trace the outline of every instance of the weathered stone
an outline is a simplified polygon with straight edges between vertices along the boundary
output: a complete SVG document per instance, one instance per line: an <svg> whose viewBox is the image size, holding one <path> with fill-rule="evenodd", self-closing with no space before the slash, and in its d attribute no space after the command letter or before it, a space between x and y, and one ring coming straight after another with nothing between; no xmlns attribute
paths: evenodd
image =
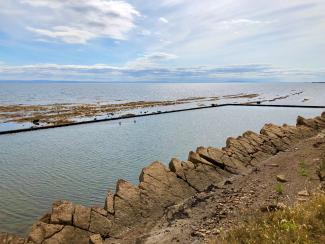
<svg viewBox="0 0 325 244"><path fill-rule="evenodd" d="M103 244L103 240L100 234L93 234L95 235L91 235L90 238L90 244Z"/></svg>
<svg viewBox="0 0 325 244"><path fill-rule="evenodd" d="M73 225L77 227L82 229L87 230L89 229L91 209L81 205L76 205L75 208L75 210L73 218Z"/></svg>
<svg viewBox="0 0 325 244"><path fill-rule="evenodd" d="M272 139L271 141L272 143L278 151L284 151L289 148L289 145L285 143L284 142L282 139Z"/></svg>
<svg viewBox="0 0 325 244"><path fill-rule="evenodd" d="M246 169L244 165L238 161L232 160L231 159L227 154L227 153L219 149L211 147L208 148L200 147L196 149L199 156L210 162L221 169L236 174L244 172Z"/></svg>
<svg viewBox="0 0 325 244"><path fill-rule="evenodd" d="M46 239L52 236L56 233L60 232L64 227L63 225L49 224L48 224L41 222L36 222L32 227L32 228L27 238L28 241L31 242L39 244L43 242Z"/></svg>
<svg viewBox="0 0 325 244"><path fill-rule="evenodd" d="M25 243L25 239L16 235L12 234L4 233L0 233L0 243L7 244L23 244Z"/></svg>
<svg viewBox="0 0 325 244"><path fill-rule="evenodd" d="M320 163L320 164L317 169L316 172L318 176L320 181L325 181L325 162L324 162Z"/></svg>
<svg viewBox="0 0 325 244"><path fill-rule="evenodd" d="M51 213L47 213L43 215L39 220L41 222L49 224L50 222L51 217Z"/></svg>
<svg viewBox="0 0 325 244"><path fill-rule="evenodd" d="M104 237L107 237L110 231L112 224L111 220L110 220L106 217L92 210L91 213L91 218L90 222L89 231L94 232L92 233L97 233Z"/></svg>
<svg viewBox="0 0 325 244"><path fill-rule="evenodd" d="M248 152L237 139L230 137L228 137L226 143L226 147L232 150L245 157L249 157L249 153Z"/></svg>
<svg viewBox="0 0 325 244"><path fill-rule="evenodd" d="M287 182L288 181L284 175L277 175L276 177L277 181L282 182Z"/></svg>
<svg viewBox="0 0 325 244"><path fill-rule="evenodd" d="M139 187L145 194L147 196L162 207L168 206L188 197L192 196L196 191L187 183L183 180L177 177L177 175L162 164L160 162L156 161L149 166L143 169L140 178L140 182Z"/></svg>
<svg viewBox="0 0 325 244"><path fill-rule="evenodd" d="M269 143L266 143L262 145L261 146L262 151L266 153L267 154L271 155L275 155L277 152L277 150L272 143L268 142Z"/></svg>
<svg viewBox="0 0 325 244"><path fill-rule="evenodd" d="M318 127L319 128L325 128L325 118L323 118L318 116L318 118L317 116L314 120Z"/></svg>
<svg viewBox="0 0 325 244"><path fill-rule="evenodd" d="M252 156L251 155L247 156L243 155L240 151L233 147L227 149L232 151L231 159L232 158L234 158L235 159L246 166L249 165L252 159Z"/></svg>
<svg viewBox="0 0 325 244"><path fill-rule="evenodd" d="M112 214L114 214L114 194L110 192L108 192L107 196L106 196L104 209L109 213Z"/></svg>
<svg viewBox="0 0 325 244"><path fill-rule="evenodd" d="M267 124L265 125L264 125L260 132L260 134L264 135L270 138L271 139L275 139L282 138L273 132L275 131L272 130L272 126L271 124Z"/></svg>
<svg viewBox="0 0 325 244"><path fill-rule="evenodd" d="M249 140L253 140L256 144L260 145L263 144L264 141L261 136L256 133L252 131L245 131L247 132L243 133L243 137L247 138Z"/></svg>
<svg viewBox="0 0 325 244"><path fill-rule="evenodd" d="M118 225L127 227L135 222L140 220L142 217L141 215L142 209L148 207L143 205L140 195L140 189L128 182L123 180L118 180L114 200L115 221Z"/></svg>
<svg viewBox="0 0 325 244"><path fill-rule="evenodd" d="M201 157L198 153L191 151L189 152L188 161L191 161L193 163L205 164L211 166L215 166L212 163Z"/></svg>
<svg viewBox="0 0 325 244"><path fill-rule="evenodd" d="M268 158L269 156L270 158L270 154L264 153L263 151L259 151L257 152L252 155L255 160L256 158L256 162L259 163Z"/></svg>
<svg viewBox="0 0 325 244"><path fill-rule="evenodd" d="M67 201L58 201L53 204L51 218L51 223L56 224L64 224L71 225L72 223L72 216L74 212L74 206L71 202Z"/></svg>
<svg viewBox="0 0 325 244"><path fill-rule="evenodd" d="M79 244L89 244L89 237L90 233L86 231L76 228L72 226L65 226L61 231L55 234L42 242L45 244L56 244L60 243Z"/></svg>
<svg viewBox="0 0 325 244"><path fill-rule="evenodd" d="M190 169L194 169L195 167L193 163L189 161L185 162L177 159L175 158L174 158L170 160L169 166L170 170L175 173L181 178L186 181L187 181L186 176L186 171Z"/></svg>
<svg viewBox="0 0 325 244"><path fill-rule="evenodd" d="M108 211L102 208L98 207L92 207L91 209L96 212L104 216L105 217L109 216L108 215Z"/></svg>
<svg viewBox="0 0 325 244"><path fill-rule="evenodd" d="M256 149L242 137L238 137L237 141L243 146L248 153L248 154L252 154L252 153L256 152Z"/></svg>
<svg viewBox="0 0 325 244"><path fill-rule="evenodd" d="M303 190L298 192L298 196L306 197L310 196L310 195L307 190Z"/></svg>
<svg viewBox="0 0 325 244"><path fill-rule="evenodd" d="M170 163L170 169L174 172L181 178L198 191L203 191L207 189L211 184L216 184L220 182L225 178L224 173L220 173L215 167L204 164L194 164L189 161L181 161L177 159L172 159Z"/></svg>
<svg viewBox="0 0 325 244"><path fill-rule="evenodd" d="M303 125L311 128L316 130L320 128L319 127L316 122L312 119L306 119L300 116L298 116L297 121L297 125Z"/></svg>

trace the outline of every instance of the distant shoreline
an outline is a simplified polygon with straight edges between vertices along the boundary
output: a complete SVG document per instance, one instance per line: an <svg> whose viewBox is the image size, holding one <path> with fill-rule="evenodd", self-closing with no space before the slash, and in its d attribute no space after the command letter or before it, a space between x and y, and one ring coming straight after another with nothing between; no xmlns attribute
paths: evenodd
<svg viewBox="0 0 325 244"><path fill-rule="evenodd" d="M4 131L0 131L0 135L13 134L32 131L47 129L63 127L78 125L94 123L101 122L121 120L133 118L145 117L150 116L165 114L180 112L191 111L195 110L212 108L221 107L231 106L248 107L263 107L286 108L304 108L317 109L321 109L325 108L325 106L319 106L297 105L287 105L265 104L258 104L258 102L254 102L252 103L241 103L217 104L213 104L209 106L205 106L189 108L174 110L165 111L161 111L144 114L133 114L123 115L119 117L111 118L106 118L102 119L85 121L75 122L64 124L45 126L39 127L35 127L19 129Z"/></svg>

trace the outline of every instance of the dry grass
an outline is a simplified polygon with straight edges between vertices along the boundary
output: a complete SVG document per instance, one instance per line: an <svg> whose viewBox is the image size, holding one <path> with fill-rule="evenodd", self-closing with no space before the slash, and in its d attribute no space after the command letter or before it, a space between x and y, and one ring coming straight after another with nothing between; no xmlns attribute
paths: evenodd
<svg viewBox="0 0 325 244"><path fill-rule="evenodd" d="M325 194L320 194L315 196L307 202L299 204L293 207L266 214L260 214L248 218L237 228L225 233L222 233L218 240L212 240L211 243L248 243L253 244L274 243L278 244L297 243L325 243Z"/></svg>

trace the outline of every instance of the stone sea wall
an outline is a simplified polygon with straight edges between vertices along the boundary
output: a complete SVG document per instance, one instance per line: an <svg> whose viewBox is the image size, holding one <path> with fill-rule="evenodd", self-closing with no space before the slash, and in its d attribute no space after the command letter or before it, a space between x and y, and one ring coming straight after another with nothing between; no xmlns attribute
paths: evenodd
<svg viewBox="0 0 325 244"><path fill-rule="evenodd" d="M325 111L321 116L311 119L298 117L296 126L285 125L279 126L267 124L261 129L260 134L249 131L236 138L228 138L225 147L220 149L211 147L198 147L196 151L190 151L187 161L172 159L168 167L157 161L142 170L139 179L139 184L136 186L124 180L118 180L115 193L108 192L103 208L81 206L68 201L58 201L53 204L51 213L46 214L34 224L26 238L22 238L9 234L0 234L0 243L103 243L122 235L136 226L159 218L164 215L166 209L197 193L207 189L212 185L218 185L234 175L245 174L253 170L258 163L278 153L287 149L302 139L313 136L320 130L325 128Z"/></svg>

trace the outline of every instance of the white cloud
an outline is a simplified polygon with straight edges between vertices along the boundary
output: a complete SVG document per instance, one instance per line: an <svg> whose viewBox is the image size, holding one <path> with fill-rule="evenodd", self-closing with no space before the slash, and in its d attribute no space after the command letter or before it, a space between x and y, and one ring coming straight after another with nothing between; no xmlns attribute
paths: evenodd
<svg viewBox="0 0 325 244"><path fill-rule="evenodd" d="M218 26L222 29L226 30L235 29L240 29L252 26L263 25L268 24L273 22L269 21L253 20L251 20L253 19L238 18L240 19L235 19L220 21L218 24Z"/></svg>
<svg viewBox="0 0 325 244"><path fill-rule="evenodd" d="M87 42L89 40L96 37L96 35L91 32L83 30L81 30L67 26L57 26L52 29L54 30L39 29L28 27L26 28L29 30L45 37L48 37L56 39L60 39L65 42L67 43L74 44L74 43L83 44Z"/></svg>
<svg viewBox="0 0 325 244"><path fill-rule="evenodd" d="M166 24L170 22L166 19L167 18L162 17L161 18L160 16L159 21Z"/></svg>
<svg viewBox="0 0 325 244"><path fill-rule="evenodd" d="M185 0L162 0L162 5L171 7L174 6L181 4L185 2Z"/></svg>
<svg viewBox="0 0 325 244"><path fill-rule="evenodd" d="M132 61L127 63L126 66L130 68L141 69L153 67L162 66L163 63L167 61L168 61L179 58L176 55L162 52L156 52L154 53L146 54Z"/></svg>
<svg viewBox="0 0 325 244"><path fill-rule="evenodd" d="M81 0L77 1L67 0L21 0L22 7L29 7L28 15L31 15L33 21L26 23L26 29L40 36L53 39L57 39L67 43L75 43L82 44L87 42L92 39L101 37L121 40L125 40L128 34L135 26L135 18L141 14L130 4L124 1L89 0Z"/></svg>
<svg viewBox="0 0 325 244"><path fill-rule="evenodd" d="M33 80L88 81L122 81L126 82L147 81L164 81L168 82L177 81L183 82L222 81L303 81L318 81L325 78L325 70L292 69L286 68L279 68L268 65L255 64L243 65L217 66L199 66L176 68L171 68L166 66L152 65L154 63L158 64L164 61L176 58L173 54L156 53L148 54L135 60L133 64L138 63L138 65L132 65L128 64L118 67L104 64L86 65L72 65L44 64L24 65L18 66L0 65L0 78L6 80Z"/></svg>

